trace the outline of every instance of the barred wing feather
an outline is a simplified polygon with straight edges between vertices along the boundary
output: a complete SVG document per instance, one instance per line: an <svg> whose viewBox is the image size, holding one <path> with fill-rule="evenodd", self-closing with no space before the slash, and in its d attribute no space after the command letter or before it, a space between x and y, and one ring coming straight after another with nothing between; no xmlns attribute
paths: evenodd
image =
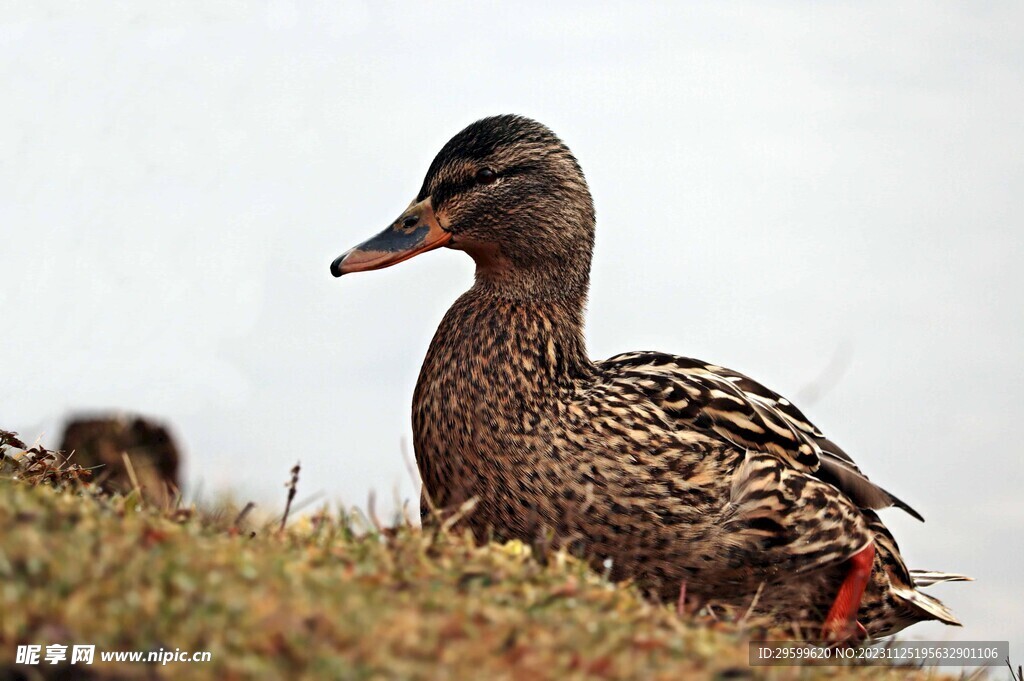
<svg viewBox="0 0 1024 681"><path fill-rule="evenodd" d="M615 356L601 363L607 369L614 370L625 379L643 386L648 396L660 402L666 415L689 428L712 432L735 446L774 455L796 470L807 472L836 487L861 508L878 509L896 506L923 522L923 517L908 505L867 478L849 455L828 439L790 401L743 374L698 360L656 352L633 352Z"/></svg>

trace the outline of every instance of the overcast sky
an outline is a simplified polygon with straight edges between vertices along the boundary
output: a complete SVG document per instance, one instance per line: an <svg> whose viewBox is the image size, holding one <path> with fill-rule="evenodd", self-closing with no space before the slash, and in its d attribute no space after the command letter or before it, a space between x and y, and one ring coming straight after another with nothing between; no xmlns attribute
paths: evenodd
<svg viewBox="0 0 1024 681"><path fill-rule="evenodd" d="M0 334L0 426L57 446L63 417L76 410L134 410L171 422L188 453L187 481L279 506L290 465L302 459L301 497L321 491L327 499L363 504L371 488L384 498L414 498L416 486L402 460L401 441L410 437L410 398L427 345L444 311L472 279L471 261L460 252L438 251L387 270L334 280L327 268L336 255L386 226L412 199L434 154L449 137L478 117L511 111L550 125L578 155L595 197L599 225L588 321L589 350L597 359L627 350L656 349L701 358L745 372L793 399L875 479L926 515L924 526L894 511L885 514L912 567L970 572L978 582L935 588L967 624L963 631L922 624L911 636L1012 639L1018 658L1024 651L1022 446L1019 427L1024 380L1021 258L1024 252L1024 10L1016 3L634 3L295 3L279 0L267 3L163 3L160 8L81 2L73 11L39 2L5 3L0 11L0 217L4 330Z"/></svg>

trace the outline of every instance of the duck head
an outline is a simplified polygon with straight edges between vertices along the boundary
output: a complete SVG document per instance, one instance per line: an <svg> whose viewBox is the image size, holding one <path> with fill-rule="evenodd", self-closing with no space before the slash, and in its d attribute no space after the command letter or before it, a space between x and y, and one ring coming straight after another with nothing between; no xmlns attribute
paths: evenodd
<svg viewBox="0 0 1024 681"><path fill-rule="evenodd" d="M388 267L435 248L444 247L466 251L477 263L477 285L513 298L586 295L594 235L593 201L578 163L564 143L545 126L522 116L504 115L477 120L450 140L431 163L418 196L386 230L339 256L330 266L333 276Z"/></svg>

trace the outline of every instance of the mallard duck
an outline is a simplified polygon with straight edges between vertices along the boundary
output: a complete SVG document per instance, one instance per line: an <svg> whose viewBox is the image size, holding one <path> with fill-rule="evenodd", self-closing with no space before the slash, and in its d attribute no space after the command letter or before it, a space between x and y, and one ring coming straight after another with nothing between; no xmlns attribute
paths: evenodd
<svg viewBox="0 0 1024 681"><path fill-rule="evenodd" d="M894 540L874 511L895 505L919 519L920 514L866 477L847 454L827 439L792 403L744 375L710 363L657 352L633 352L594 362L587 355L583 331L595 226L593 202L581 168L567 146L546 127L523 116L503 115L474 122L449 141L432 161L417 197L389 228L338 257L330 267L335 276L387 267L441 246L467 252L476 263L475 284L448 309L430 345L414 393L412 411L415 454L423 484L422 513L431 518L436 509L467 509L462 520L481 539L533 539L546 533L600 565L611 565L612 579L630 578L658 599L674 600L682 587L693 597L752 608L791 630L846 641L888 635L923 619L960 624L941 602L918 591L920 585L962 577L945 573L907 571Z"/></svg>

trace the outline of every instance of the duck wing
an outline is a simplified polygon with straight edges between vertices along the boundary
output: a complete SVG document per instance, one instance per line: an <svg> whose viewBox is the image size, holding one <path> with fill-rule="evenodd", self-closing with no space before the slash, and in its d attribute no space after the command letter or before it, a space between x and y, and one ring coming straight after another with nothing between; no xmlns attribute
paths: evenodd
<svg viewBox="0 0 1024 681"><path fill-rule="evenodd" d="M868 479L849 455L829 439L790 401L743 374L698 360L657 352L632 352L618 355L600 363L601 368L614 372L643 387L648 396L660 404L668 417L695 430L712 431L736 446L776 456L794 469L810 474L836 487L860 508L879 509L894 506L923 521L923 517L903 501Z"/></svg>

